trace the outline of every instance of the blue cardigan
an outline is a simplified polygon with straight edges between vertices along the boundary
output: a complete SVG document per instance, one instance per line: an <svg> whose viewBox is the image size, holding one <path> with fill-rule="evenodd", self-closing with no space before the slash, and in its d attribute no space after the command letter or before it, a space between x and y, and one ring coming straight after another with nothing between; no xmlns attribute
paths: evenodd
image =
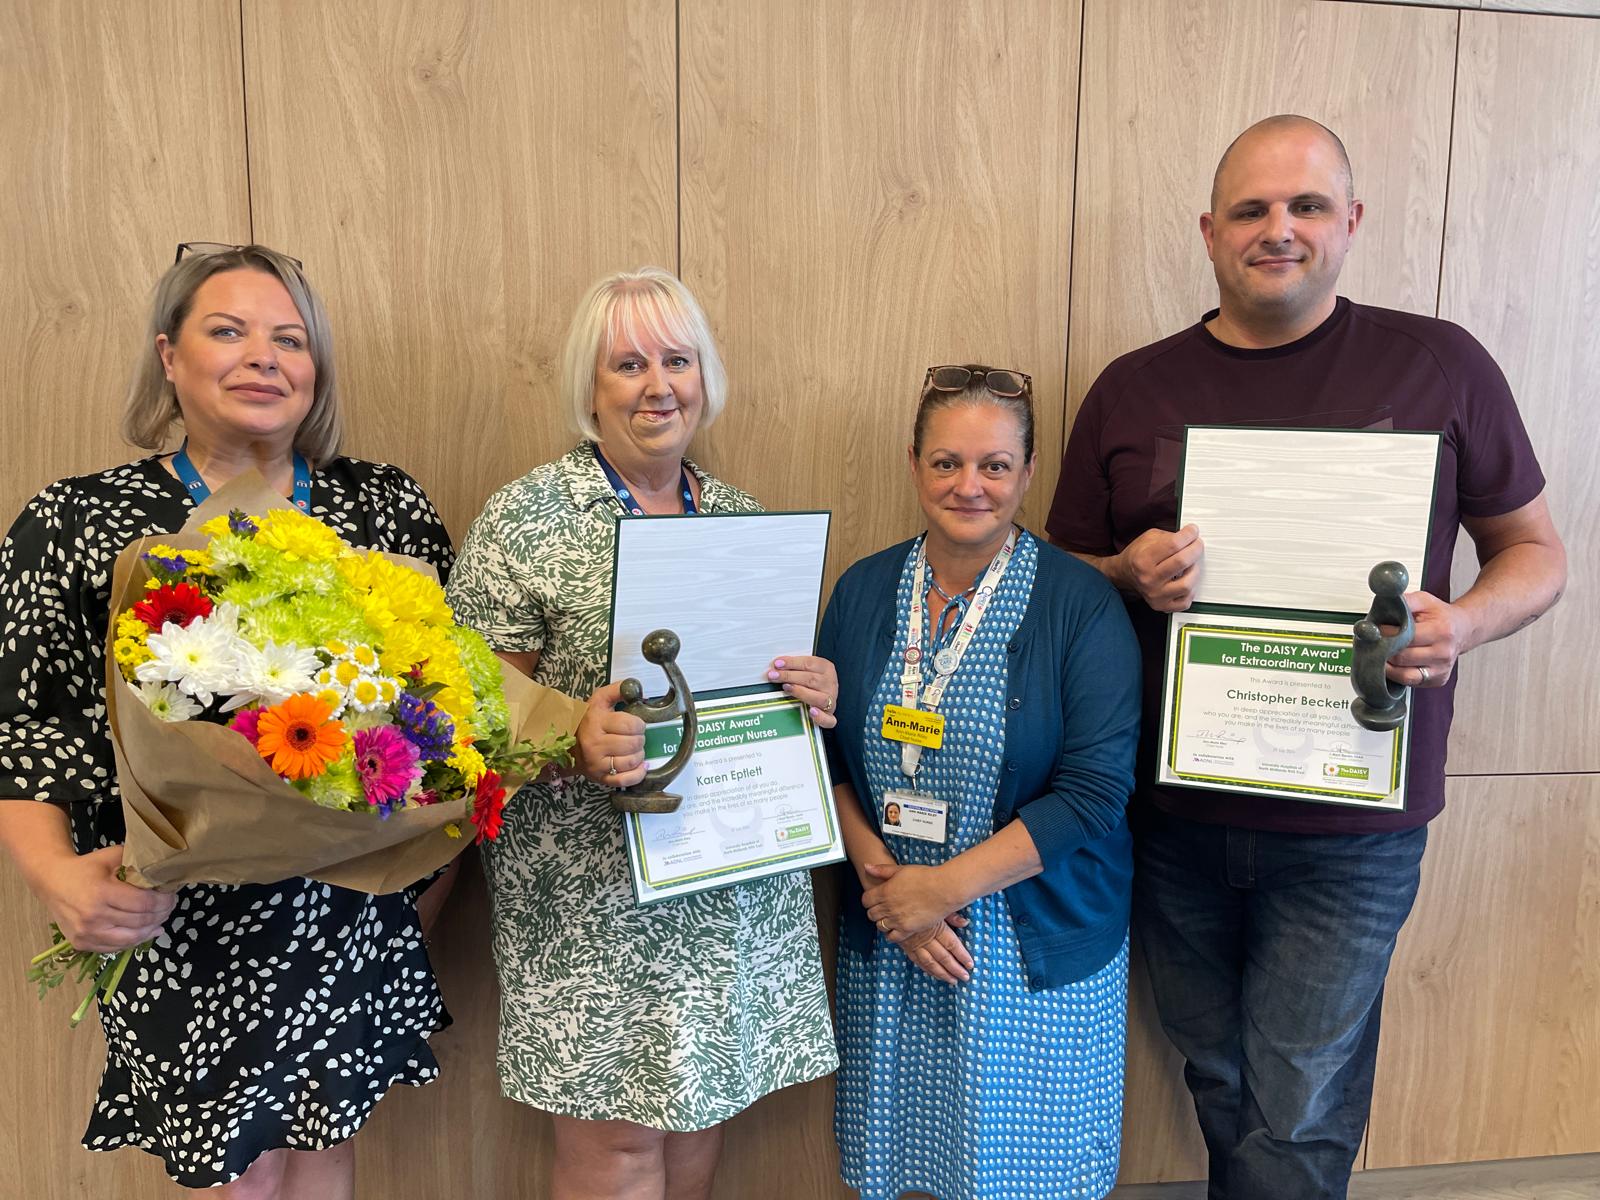
<svg viewBox="0 0 1600 1200"><path fill-rule="evenodd" d="M1132 871L1131 840L1125 815L1139 730L1140 654L1121 599L1100 573L1054 547L1040 543L1036 576L1025 615L1009 645L1004 766L995 802L995 830L1017 818L1025 824L1045 866L1042 873L1004 889L1032 990L1055 988L1090 976L1117 955L1128 929ZM878 818L864 777L863 742L865 718L893 647L898 580L914 542L906 542L857 562L839 579L823 618L817 652L835 663L840 683L837 727L825 735L834 780L851 783L872 827ZM847 862L841 876L842 935L861 953L871 954L875 932L862 907L859 880Z"/></svg>

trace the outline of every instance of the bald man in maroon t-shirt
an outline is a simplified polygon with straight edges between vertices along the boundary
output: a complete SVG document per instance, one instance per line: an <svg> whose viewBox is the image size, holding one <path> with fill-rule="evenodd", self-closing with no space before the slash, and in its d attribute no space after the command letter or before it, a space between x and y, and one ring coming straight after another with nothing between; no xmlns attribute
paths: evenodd
<svg viewBox="0 0 1600 1200"><path fill-rule="evenodd" d="M1251 126L1224 152L1200 227L1219 287L1219 307L1189 329L1117 359L1096 380L1075 421L1047 526L1051 540L1098 568L1123 592L1143 650L1145 693L1134 920L1165 1029L1188 1061L1186 1075L1209 1151L1211 1200L1307 1200L1343 1197L1368 1114L1383 984L1395 938L1414 901L1427 822L1441 810L1457 658L1473 648L1524 628L1556 602L1566 582L1565 553L1543 497L1544 480L1503 374L1472 336L1448 322L1353 303L1336 295L1337 278L1362 218L1345 149L1335 134L1307 118L1280 115ZM1414 689L1406 811L1394 813L1153 784L1166 614L1190 607L1203 555L1202 529L1177 527L1176 471L1188 423L1423 430L1442 433L1432 532L1418 591L1407 594L1416 639L1388 662L1388 678ZM1450 567L1459 527L1471 536L1482 568L1472 587L1451 600Z"/></svg>

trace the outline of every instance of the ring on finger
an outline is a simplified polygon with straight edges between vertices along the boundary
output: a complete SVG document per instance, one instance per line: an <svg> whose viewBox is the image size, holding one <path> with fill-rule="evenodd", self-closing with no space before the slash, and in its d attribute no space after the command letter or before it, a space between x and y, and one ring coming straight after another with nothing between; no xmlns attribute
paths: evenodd
<svg viewBox="0 0 1600 1200"><path fill-rule="evenodd" d="M835 698L830 696L825 701L823 707L823 712L832 713L835 703Z"/></svg>
<svg viewBox="0 0 1600 1200"><path fill-rule="evenodd" d="M607 776L615 776L617 773L614 756L608 756L608 767Z"/></svg>
<svg viewBox="0 0 1600 1200"><path fill-rule="evenodd" d="M1430 672L1426 666L1419 666L1418 669L1420 676L1420 684L1427 684L1430 678Z"/></svg>

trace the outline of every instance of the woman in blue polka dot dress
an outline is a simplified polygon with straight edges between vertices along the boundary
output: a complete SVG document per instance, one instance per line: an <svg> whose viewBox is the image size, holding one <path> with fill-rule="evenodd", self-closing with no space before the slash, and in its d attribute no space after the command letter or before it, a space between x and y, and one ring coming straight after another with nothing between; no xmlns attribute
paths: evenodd
<svg viewBox="0 0 1600 1200"><path fill-rule="evenodd" d="M909 462L928 532L855 564L839 581L824 619L818 652L837 663L841 691L829 751L848 854L839 965L839 1074L835 1123L844 1180L869 1200L926 1192L942 1200L1097 1198L1109 1193L1118 1172L1131 855L1125 812L1138 733L1139 659L1122 603L1100 574L1013 525L1034 469L1031 381L1021 373L971 366L930 368L919 404Z"/></svg>

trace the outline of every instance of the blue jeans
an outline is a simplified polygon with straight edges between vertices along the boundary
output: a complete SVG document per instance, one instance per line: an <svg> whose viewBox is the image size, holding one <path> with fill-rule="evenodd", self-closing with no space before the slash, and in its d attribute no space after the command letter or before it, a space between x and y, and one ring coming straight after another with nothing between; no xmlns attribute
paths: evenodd
<svg viewBox="0 0 1600 1200"><path fill-rule="evenodd" d="M1209 1200L1343 1200L1370 1108L1383 985L1398 932L1417 894L1426 827L1381 834L1337 836L1270 833L1192 822L1157 812L1137 837L1134 921L1165 1032L1187 1060L1185 1074L1209 1154Z"/></svg>

